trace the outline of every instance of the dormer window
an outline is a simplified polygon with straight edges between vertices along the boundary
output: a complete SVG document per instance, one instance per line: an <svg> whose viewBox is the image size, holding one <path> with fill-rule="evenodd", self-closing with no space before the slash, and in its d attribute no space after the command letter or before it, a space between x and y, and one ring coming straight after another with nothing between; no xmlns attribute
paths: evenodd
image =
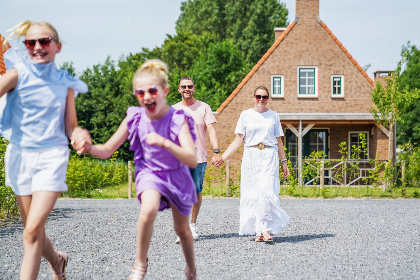
<svg viewBox="0 0 420 280"><path fill-rule="evenodd" d="M338 97L340 98L344 97L344 75L332 75L331 78L331 95L334 99L334 97Z"/></svg>
<svg viewBox="0 0 420 280"><path fill-rule="evenodd" d="M298 86L298 97L318 97L317 78L317 66L299 66L298 69Z"/></svg>

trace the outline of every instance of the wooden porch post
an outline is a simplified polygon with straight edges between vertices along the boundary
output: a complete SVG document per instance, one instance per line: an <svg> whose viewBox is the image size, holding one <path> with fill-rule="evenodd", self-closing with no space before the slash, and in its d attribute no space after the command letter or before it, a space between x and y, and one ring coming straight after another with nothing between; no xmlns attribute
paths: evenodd
<svg viewBox="0 0 420 280"><path fill-rule="evenodd" d="M303 186L302 168L302 153L303 155L302 146L302 120L299 120L299 127L298 144L298 165L299 181L299 185L302 186Z"/></svg>

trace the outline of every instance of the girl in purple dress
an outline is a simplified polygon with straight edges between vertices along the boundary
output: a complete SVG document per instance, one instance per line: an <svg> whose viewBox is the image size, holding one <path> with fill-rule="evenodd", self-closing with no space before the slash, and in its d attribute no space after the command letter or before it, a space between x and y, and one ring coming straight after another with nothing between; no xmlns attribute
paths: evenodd
<svg viewBox="0 0 420 280"><path fill-rule="evenodd" d="M103 145L93 145L90 153L100 158L108 158L116 151L127 138L130 140L130 149L134 151L135 174L138 198L141 206L138 222L137 249L137 256L135 264L129 279L143 279L146 273L148 262L147 254L151 240L154 221L158 212L168 208L172 209L175 230L180 239L186 262L185 274L188 279L196 279L196 270L194 257L193 238L189 226L188 218L193 204L197 201L195 187L190 174L189 168L195 168L197 164L196 153L194 146L195 136L193 118L182 110L176 110L165 103L169 90L166 64L159 60L155 59L146 61L136 73L133 79L134 92L141 106L128 108L127 115L114 135ZM78 139L74 139L76 147Z"/></svg>

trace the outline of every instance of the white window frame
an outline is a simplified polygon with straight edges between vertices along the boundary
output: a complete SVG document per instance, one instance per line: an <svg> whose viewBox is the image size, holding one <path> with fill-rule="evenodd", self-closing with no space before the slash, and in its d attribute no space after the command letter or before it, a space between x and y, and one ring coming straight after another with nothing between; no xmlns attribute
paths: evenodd
<svg viewBox="0 0 420 280"><path fill-rule="evenodd" d="M332 75L331 78L331 97L334 98L344 98L344 75ZM340 90L341 91L340 94L334 94L334 79L336 78L340 78L341 81Z"/></svg>
<svg viewBox="0 0 420 280"><path fill-rule="evenodd" d="M318 97L318 67L316 66L298 66L297 69L297 96L300 98L314 98ZM300 94L300 71L303 69L313 69L314 71L314 94Z"/></svg>
<svg viewBox="0 0 420 280"><path fill-rule="evenodd" d="M284 98L284 75L271 75L271 97L274 98ZM274 79L277 79L275 78L280 78L280 94L277 94L275 91L274 83Z"/></svg>
<svg viewBox="0 0 420 280"><path fill-rule="evenodd" d="M367 158L361 159L362 160L369 160L370 157L369 156L370 151L369 150L369 137L370 139L369 131L349 131L348 136L348 156L350 159L351 155L351 151L352 147L351 146L351 135L353 134L357 134L357 135L361 133L366 134L366 138L367 152Z"/></svg>

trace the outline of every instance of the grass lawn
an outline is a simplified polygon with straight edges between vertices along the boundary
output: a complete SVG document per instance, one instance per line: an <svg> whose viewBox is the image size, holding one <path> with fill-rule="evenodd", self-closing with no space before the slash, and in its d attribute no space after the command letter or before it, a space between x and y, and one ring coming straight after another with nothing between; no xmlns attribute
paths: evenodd
<svg viewBox="0 0 420 280"><path fill-rule="evenodd" d="M363 198L371 197L372 198L420 198L420 188L406 188L404 196L402 188L394 188L390 190L383 191L383 188L365 187L360 187L356 188L352 187L325 187L321 189L318 187L299 187L293 188L282 186L281 189L280 195L284 195L296 197L309 198L323 197L328 199L344 197ZM104 198L112 199L119 198L128 198L128 184L125 183L117 186L111 186L100 189L93 190L92 192L86 194L82 193L77 197L95 198L99 199ZM226 195L226 186L223 184L213 184L209 186L205 185L202 193L204 197L240 197L240 189L239 185L231 185L229 189L229 195ZM136 198L136 191L135 186L133 183L132 192L132 198Z"/></svg>

